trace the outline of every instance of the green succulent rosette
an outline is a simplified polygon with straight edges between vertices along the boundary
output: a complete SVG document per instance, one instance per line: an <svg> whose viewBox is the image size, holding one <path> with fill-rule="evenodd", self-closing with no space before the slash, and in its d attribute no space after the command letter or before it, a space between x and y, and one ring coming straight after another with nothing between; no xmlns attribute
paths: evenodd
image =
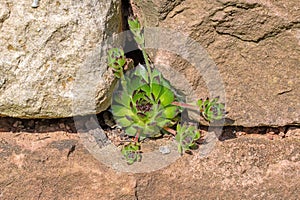
<svg viewBox="0 0 300 200"><path fill-rule="evenodd" d="M130 71L128 75L126 74L118 89L113 94L112 112L117 124L125 129L125 133L130 136L134 136L139 135L139 139L155 137L159 136L161 128L168 126L176 121L176 118L180 111L179 107L171 104L176 98L169 83L157 69L152 69L151 78L148 72L143 65L138 65L134 70Z"/></svg>
<svg viewBox="0 0 300 200"><path fill-rule="evenodd" d="M188 126L185 124L182 125L178 124L176 129L177 133L175 137L175 139L178 143L178 152L181 154L188 150L189 150L195 147L196 146L195 141L199 139L200 137L200 133L196 126Z"/></svg>
<svg viewBox="0 0 300 200"><path fill-rule="evenodd" d="M121 77L123 74L123 68L122 68L125 64L126 62L124 52L122 49L117 48L113 48L108 51L108 66L112 68L114 72L114 74L117 78L121 78Z"/></svg>
<svg viewBox="0 0 300 200"><path fill-rule="evenodd" d="M210 122L215 120L219 120L223 118L225 114L225 105L222 103L218 103L219 97L215 97L211 102L208 97L206 100L200 99L197 102L198 107L200 108L200 112L203 117L208 121Z"/></svg>
<svg viewBox="0 0 300 200"><path fill-rule="evenodd" d="M140 144L138 143L130 143L124 146L123 147L121 151L122 154L129 165L133 164L134 162L141 161L142 156L141 155L140 148Z"/></svg>

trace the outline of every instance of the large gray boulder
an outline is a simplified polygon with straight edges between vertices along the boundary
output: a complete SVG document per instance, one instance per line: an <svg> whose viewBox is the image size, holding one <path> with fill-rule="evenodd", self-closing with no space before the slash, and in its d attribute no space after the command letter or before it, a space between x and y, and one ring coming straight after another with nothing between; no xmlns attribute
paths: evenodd
<svg viewBox="0 0 300 200"><path fill-rule="evenodd" d="M121 5L120 0L90 0L82 1L66 0L62 2L46 0L40 1L38 8L31 8L32 1L24 0L17 1L9 0L0 2L0 86L0 116L10 116L24 118L50 118L69 117L74 114L73 104L79 81L82 87L92 86L96 90L89 94L94 101L94 111L90 109L85 113L76 112L75 114L85 114L105 110L109 105L110 96L114 79L112 73L108 71L99 47L101 43L115 33L121 30Z"/></svg>
<svg viewBox="0 0 300 200"><path fill-rule="evenodd" d="M163 0L149 0L145 1L131 0L134 14L138 15L145 27L158 27L162 29L170 29L184 34L198 42L207 52L218 68L225 90L228 115L228 124L250 127L255 126L282 126L292 124L300 124L300 16L300 5L298 0L292 0L288 1L282 0L276 2L267 0L226 0L216 1L194 0L175 0L171 1ZM197 73L194 66L181 57L172 53L160 51L150 52L152 60L160 65L168 65L184 76L188 84L183 84L181 90L189 91L187 95L195 95L199 98L209 96L210 89L206 85L210 82L206 80L205 74ZM171 82L178 83L183 81L182 76L170 76ZM207 65L201 61L195 65ZM179 38L174 37L174 45ZM210 76L212 81L215 77Z"/></svg>

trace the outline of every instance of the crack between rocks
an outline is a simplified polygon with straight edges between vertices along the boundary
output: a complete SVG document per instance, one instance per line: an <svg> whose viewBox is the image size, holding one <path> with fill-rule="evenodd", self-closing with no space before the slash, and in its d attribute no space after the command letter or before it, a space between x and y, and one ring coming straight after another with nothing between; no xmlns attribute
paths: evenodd
<svg viewBox="0 0 300 200"><path fill-rule="evenodd" d="M218 137L219 141L222 141L234 139L244 135L247 136L255 135L259 135L266 138L266 139L275 140L279 138L279 136L281 140L291 137L287 135L287 134L289 130L294 128L299 129L300 129L300 124L297 124L293 125L289 125L276 127L266 126L247 127L241 126L231 126L223 127L223 129L222 134ZM199 129L202 130L206 130L207 128L208 127L203 127ZM295 136L298 137L299 139L299 136Z"/></svg>
<svg viewBox="0 0 300 200"><path fill-rule="evenodd" d="M127 31L126 34L126 39L125 44L123 48L125 53L126 58L132 59L134 62L134 66L138 65L139 63L143 64L145 63L144 60L142 53L135 41L134 41L132 33L129 30L128 19L130 16L134 16L133 10L131 5L130 0L123 0L121 1L122 15L122 31Z"/></svg>

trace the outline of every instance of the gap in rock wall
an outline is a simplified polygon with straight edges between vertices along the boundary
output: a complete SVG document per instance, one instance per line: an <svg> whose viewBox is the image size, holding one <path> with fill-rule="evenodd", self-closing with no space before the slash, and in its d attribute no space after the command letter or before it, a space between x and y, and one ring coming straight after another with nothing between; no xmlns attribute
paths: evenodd
<svg viewBox="0 0 300 200"><path fill-rule="evenodd" d="M139 63L143 64L145 63L141 50L139 50L138 46L134 40L133 37L132 33L129 31L128 18L133 15L132 6L131 8L130 0L123 0L121 1L122 5L122 21L123 19L122 25L123 31L127 31L124 49L125 54L127 58L129 58L133 59L134 63L135 66L139 64Z"/></svg>
<svg viewBox="0 0 300 200"><path fill-rule="evenodd" d="M17 134L28 133L45 133L58 132L60 131L70 133L78 133L74 124L73 118L47 119L24 119L8 117L0 117L0 132L13 132ZM300 131L300 126L290 125L277 127L263 126L252 127L234 126L227 126L223 127L222 133L218 140L222 141L236 138L247 135L260 137L263 136L270 140L274 140L287 138L291 137L300 139L300 135L298 134ZM98 120L101 127L105 130L112 130L113 128L106 124L104 120L103 113L109 111L103 111L97 115ZM200 125L199 128L202 132L206 132L209 127ZM83 116L81 120L89 120L91 116Z"/></svg>

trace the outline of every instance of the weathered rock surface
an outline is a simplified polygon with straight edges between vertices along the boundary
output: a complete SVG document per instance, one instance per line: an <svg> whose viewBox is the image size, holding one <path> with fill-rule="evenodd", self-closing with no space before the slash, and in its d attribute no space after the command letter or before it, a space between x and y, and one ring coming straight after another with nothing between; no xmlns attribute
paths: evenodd
<svg viewBox="0 0 300 200"><path fill-rule="evenodd" d="M152 174L144 174L138 177L137 186L137 196L141 199L158 199L168 197L167 199L267 199L297 199L298 197L300 182L296 179L299 178L300 162L299 151L300 149L299 140L273 141L258 138L249 136L250 137L244 137L218 144L214 150L207 158L199 159L192 156L186 156L186 158L163 170Z"/></svg>
<svg viewBox="0 0 300 200"><path fill-rule="evenodd" d="M166 168L150 173L135 174L121 173L108 168L95 159L82 145L77 134L69 134L65 132L39 133L20 133L0 132L0 198L4 200L13 199L147 199L271 199L298 199L300 184L300 157L299 153L300 147L299 139L289 139L271 140L253 135L248 135L235 139L218 142L213 151L205 158L200 159L193 155L186 155Z"/></svg>
<svg viewBox="0 0 300 200"><path fill-rule="evenodd" d="M96 160L80 145L76 134L67 134L63 132L58 132L49 134L20 134L15 141L16 134L4 133L0 133L0 153L1 157L0 192L0 198L4 200L13 199L134 199L136 180L132 176L115 172L104 166Z"/></svg>
<svg viewBox="0 0 300 200"><path fill-rule="evenodd" d="M74 92L79 86L88 88L91 84L95 89L95 93L91 92L89 94L92 98L98 112L107 108L113 80L111 73L107 71L107 67L103 62L104 57L98 48L101 42L113 34L121 30L121 7L120 0L89 1L79 1L67 0L62 2L46 0L40 1L39 8L31 8L32 1L25 0L15 1L0 1L0 49L1 53L0 60L0 115L24 118L55 118L72 116L72 100L77 96ZM86 69L81 71L86 77L78 76L78 72L82 68ZM80 85L73 84L80 78Z"/></svg>
<svg viewBox="0 0 300 200"><path fill-rule="evenodd" d="M234 125L240 125L248 127L265 125L270 126L282 126L290 124L300 124L300 46L300 5L298 0L285 1L253 0L227 0L215 1L193 0L176 0L172 1L162 0L149 0L145 1L131 0L134 13L138 16L146 27L152 27L156 26L162 29L171 29L187 35L204 47L212 60L216 63L225 88L228 118L235 120ZM209 90L205 81L192 65L183 59L168 52L159 52L152 53L152 59L155 63L170 65L174 69L184 75L189 84L183 84L182 90L193 88L193 92L187 94L196 94L199 98L208 96ZM182 77L170 76L173 82L182 82ZM204 64L199 61L198 65ZM214 79L214 76L208 78Z"/></svg>

